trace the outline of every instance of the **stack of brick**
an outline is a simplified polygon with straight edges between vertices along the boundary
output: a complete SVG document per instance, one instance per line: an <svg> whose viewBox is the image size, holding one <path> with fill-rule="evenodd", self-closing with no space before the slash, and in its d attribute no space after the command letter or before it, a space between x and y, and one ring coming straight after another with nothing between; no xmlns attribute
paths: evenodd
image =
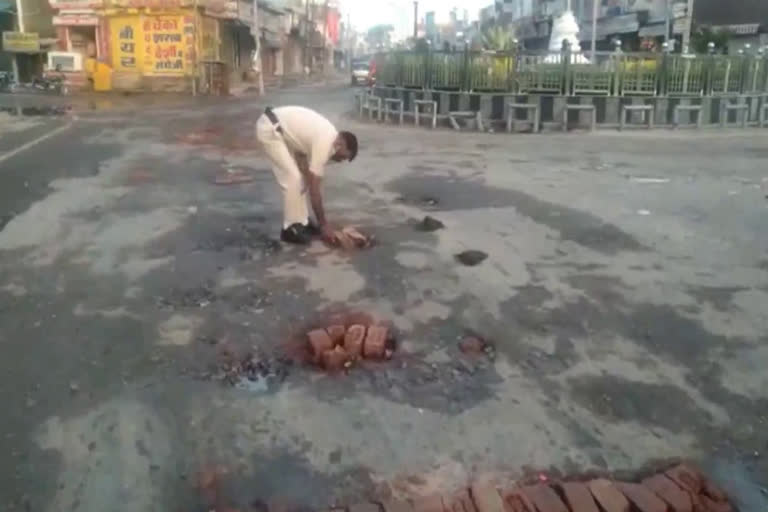
<svg viewBox="0 0 768 512"><path fill-rule="evenodd" d="M389 329L383 326L373 325L367 327L361 324L357 324L346 327L340 324L335 324L322 329L316 329L307 333L310 354L314 363L328 371L335 372L348 368L357 361L362 359L375 360L381 360L391 358L392 350L388 347L389 335Z"/></svg>
<svg viewBox="0 0 768 512"><path fill-rule="evenodd" d="M378 504L367 503L349 507L348 512L737 512L725 493L691 465L681 464L637 482L622 482L601 478L585 481L557 481L527 485L518 483L500 490L487 484L475 484L452 495L435 495L407 501L391 501ZM345 508L337 508L336 512L344 512Z"/></svg>

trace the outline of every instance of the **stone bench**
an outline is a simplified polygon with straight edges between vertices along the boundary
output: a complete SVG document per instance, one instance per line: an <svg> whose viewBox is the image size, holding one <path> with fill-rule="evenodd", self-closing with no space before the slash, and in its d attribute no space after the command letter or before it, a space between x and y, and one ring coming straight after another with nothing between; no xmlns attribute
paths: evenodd
<svg viewBox="0 0 768 512"><path fill-rule="evenodd" d="M760 108L759 120L759 124L761 128L768 126L768 96L763 97L763 103Z"/></svg>
<svg viewBox="0 0 768 512"><path fill-rule="evenodd" d="M738 103L734 104L730 103L726 100L722 100L721 105L720 124L721 128L726 128L728 125L728 116L731 111L737 111L737 123L738 121L738 112L741 112L742 119L741 120L741 127L746 129L749 115L749 106L745 103Z"/></svg>
<svg viewBox="0 0 768 512"><path fill-rule="evenodd" d="M437 124L437 102L430 100L414 100L414 105L415 125L419 127L420 119L421 107L429 108L431 112L432 124L432 129L436 128Z"/></svg>
<svg viewBox="0 0 768 512"><path fill-rule="evenodd" d="M687 112L696 112L697 114L696 128L698 129L702 128L703 124L703 111L701 105L676 105L674 109L673 118L673 127L676 129L680 127L680 113L684 111Z"/></svg>
<svg viewBox="0 0 768 512"><path fill-rule="evenodd" d="M597 121L597 116L596 109L595 105L585 104L565 104L563 111L563 131L568 131L568 116L569 112L573 110L578 111L587 111L591 112L591 116L590 131L594 131L596 127Z"/></svg>
<svg viewBox="0 0 768 512"><path fill-rule="evenodd" d="M385 108L384 113L384 119L385 121L389 119L390 107L394 108L393 112L399 113L399 124L402 125L404 121L404 103L402 99L392 98L385 98L384 101Z"/></svg>
<svg viewBox="0 0 768 512"><path fill-rule="evenodd" d="M484 131L484 127L482 119L482 113L479 111L453 111L448 113L448 118L452 126L455 130L460 131L461 127L458 122L458 119L465 119L463 120L475 119L478 131Z"/></svg>
<svg viewBox="0 0 768 512"><path fill-rule="evenodd" d="M641 105L622 105L620 111L620 122L619 129L620 131L624 130L626 124L631 124L631 114L634 112L642 112L644 121L648 129L652 129L654 125L654 119L655 109L653 105L648 105L645 104ZM629 113L630 121L627 120L627 113Z"/></svg>
<svg viewBox="0 0 768 512"><path fill-rule="evenodd" d="M369 119L373 120L374 108L376 109L377 115L378 120L381 121L383 113L382 104L382 98L374 95L369 95L367 98L367 106L369 114Z"/></svg>
<svg viewBox="0 0 768 512"><path fill-rule="evenodd" d="M524 109L526 112L526 122L532 122L533 126L532 129L533 133L538 133L540 130L540 107L538 103L508 103L507 128L507 132L511 133L515 119L514 118L515 110L520 109ZM533 118L531 120L531 110Z"/></svg>

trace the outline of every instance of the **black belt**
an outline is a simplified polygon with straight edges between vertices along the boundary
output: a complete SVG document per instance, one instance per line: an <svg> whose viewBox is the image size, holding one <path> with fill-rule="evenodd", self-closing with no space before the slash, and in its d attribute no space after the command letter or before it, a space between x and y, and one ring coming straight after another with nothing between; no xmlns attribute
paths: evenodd
<svg viewBox="0 0 768 512"><path fill-rule="evenodd" d="M264 113L266 116L275 127L277 132L282 134L283 130L277 117L274 113L271 107L266 107Z"/></svg>

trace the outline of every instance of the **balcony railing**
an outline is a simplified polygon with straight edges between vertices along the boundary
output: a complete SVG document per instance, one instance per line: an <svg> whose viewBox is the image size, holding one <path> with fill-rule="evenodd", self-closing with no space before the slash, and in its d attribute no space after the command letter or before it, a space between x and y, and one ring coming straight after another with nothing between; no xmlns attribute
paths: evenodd
<svg viewBox="0 0 768 512"><path fill-rule="evenodd" d="M449 91L514 93L542 93L564 95L659 96L682 96L768 94L768 57L761 54L732 56L701 54L598 52L590 59L588 54L565 52L539 52L521 51L499 52L443 52L439 51L421 52L404 51L376 54L377 84L382 86Z"/></svg>

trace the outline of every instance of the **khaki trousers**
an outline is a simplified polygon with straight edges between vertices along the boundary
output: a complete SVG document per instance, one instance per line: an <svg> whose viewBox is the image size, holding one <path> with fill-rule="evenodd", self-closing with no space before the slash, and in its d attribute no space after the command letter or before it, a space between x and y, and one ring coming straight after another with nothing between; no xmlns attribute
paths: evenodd
<svg viewBox="0 0 768 512"><path fill-rule="evenodd" d="M296 223L307 225L309 216L307 202L307 188L303 177L298 167L296 160L286 144L283 136L266 116L262 115L256 123L256 137L263 147L272 164L273 172L283 193L283 228L287 228Z"/></svg>

